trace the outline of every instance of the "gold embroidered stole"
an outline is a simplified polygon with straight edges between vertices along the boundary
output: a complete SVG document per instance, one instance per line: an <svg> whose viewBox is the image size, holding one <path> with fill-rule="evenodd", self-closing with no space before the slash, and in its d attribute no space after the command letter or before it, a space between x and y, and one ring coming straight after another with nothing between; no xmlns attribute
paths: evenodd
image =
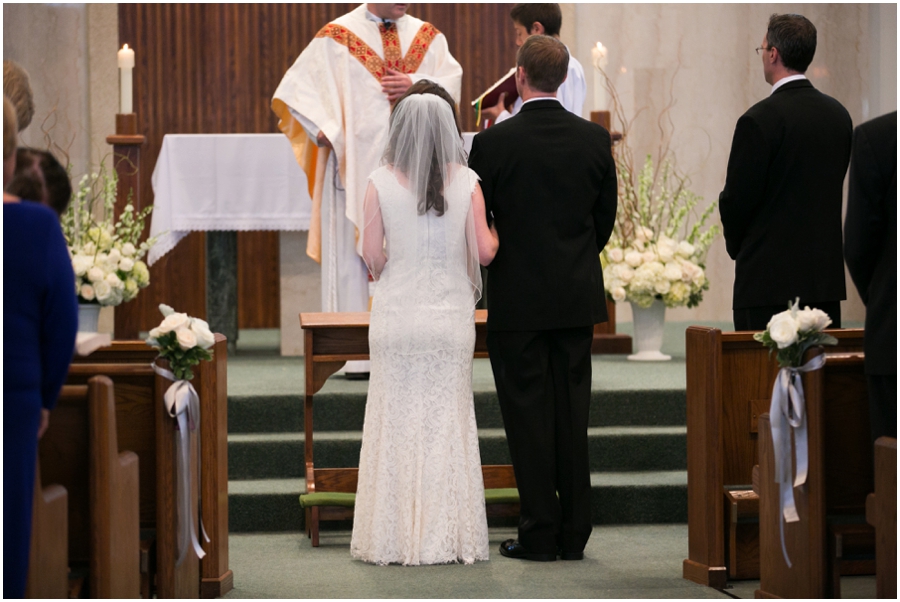
<svg viewBox="0 0 900 602"><path fill-rule="evenodd" d="M384 59L378 56L372 48L347 28L330 22L316 34L316 38L328 37L345 47L379 82L389 68L408 74L413 73L419 68L433 40L440 33L431 23L424 23L418 31L405 56L401 56L400 42L395 23L379 24L383 47Z"/></svg>

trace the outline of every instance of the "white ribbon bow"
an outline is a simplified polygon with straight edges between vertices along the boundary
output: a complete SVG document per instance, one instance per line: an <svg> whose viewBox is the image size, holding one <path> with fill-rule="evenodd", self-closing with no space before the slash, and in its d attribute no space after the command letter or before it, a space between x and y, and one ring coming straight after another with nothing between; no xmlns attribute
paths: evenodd
<svg viewBox="0 0 900 602"><path fill-rule="evenodd" d="M774 451L775 473L775 481L779 486L780 515L779 520L781 544L783 555L788 567L792 566L787 553L784 535L784 522L799 522L793 491L793 487L801 486L806 482L808 471L808 427L805 412L805 398L800 374L820 369L825 363L825 354L814 357L802 367L784 367L779 371L773 389L771 406L769 412ZM791 448L791 434L793 432L796 452L796 476L793 476L793 456Z"/></svg>
<svg viewBox="0 0 900 602"><path fill-rule="evenodd" d="M192 546L199 559L206 555L198 539L191 509L191 494L190 439L191 433L196 431L199 445L200 406L198 394L190 382L186 380L177 380L171 371L159 367L154 363L153 368L157 374L173 382L164 395L164 402L169 415L176 418L179 436L176 442L177 468L177 503L179 524L178 541L179 556L175 566L179 566L185 558L188 548ZM210 540L204 529L201 515L199 528L206 542Z"/></svg>

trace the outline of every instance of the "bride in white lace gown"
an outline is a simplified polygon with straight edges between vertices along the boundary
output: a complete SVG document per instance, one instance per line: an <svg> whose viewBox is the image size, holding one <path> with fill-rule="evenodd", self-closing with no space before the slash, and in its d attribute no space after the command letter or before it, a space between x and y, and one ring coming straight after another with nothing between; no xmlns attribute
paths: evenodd
<svg viewBox="0 0 900 602"><path fill-rule="evenodd" d="M383 166L371 174L365 203L366 223L362 236L363 255L376 281L369 332L371 375L366 408L351 548L351 556L370 563L416 565L488 560L488 538L481 467L472 391L472 366L475 337L474 308L481 290L478 262L489 263L497 249L496 233L488 229L477 176L467 168L452 99L439 85L425 81L415 84L395 107Z"/></svg>

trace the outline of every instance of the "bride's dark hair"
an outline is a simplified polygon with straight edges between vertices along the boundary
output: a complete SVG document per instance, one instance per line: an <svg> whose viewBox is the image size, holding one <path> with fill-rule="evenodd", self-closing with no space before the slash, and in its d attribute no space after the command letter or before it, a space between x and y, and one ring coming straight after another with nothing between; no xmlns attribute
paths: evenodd
<svg viewBox="0 0 900 602"><path fill-rule="evenodd" d="M418 214L423 215L432 208L438 216L442 216L445 211L444 186L441 167L438 163L437 155L435 152L432 157L425 198L418 201ZM423 79L413 84L398 100L392 108L391 119L392 125L396 108L409 96L419 94L431 94L439 97L447 102L451 109L458 134L461 139L461 132L456 103L447 91L437 83ZM408 170L408 159L402 156L398 156L396 150L396 141L399 131L391 128L391 138L386 148L384 158L386 162L403 172Z"/></svg>

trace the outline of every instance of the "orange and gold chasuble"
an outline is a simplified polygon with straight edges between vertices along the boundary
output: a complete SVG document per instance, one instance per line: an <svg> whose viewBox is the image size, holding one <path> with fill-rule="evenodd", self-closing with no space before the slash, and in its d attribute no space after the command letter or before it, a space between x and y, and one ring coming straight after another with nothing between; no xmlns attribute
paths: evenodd
<svg viewBox="0 0 900 602"><path fill-rule="evenodd" d="M316 34L316 38L330 38L346 48L380 83L388 68L407 74L416 73L432 42L440 32L431 23L424 23L417 32L405 56L401 56L399 37L395 23L378 24L382 41L384 58L379 57L373 49L350 30L340 25L329 23ZM282 101L275 99L272 107L279 118L279 127L290 140L298 163L307 175L310 195L312 199L312 208L307 250L307 255L321 264L321 210L322 186L325 176L325 167L330 149L320 148L309 138L302 126L294 119L286 105Z"/></svg>

